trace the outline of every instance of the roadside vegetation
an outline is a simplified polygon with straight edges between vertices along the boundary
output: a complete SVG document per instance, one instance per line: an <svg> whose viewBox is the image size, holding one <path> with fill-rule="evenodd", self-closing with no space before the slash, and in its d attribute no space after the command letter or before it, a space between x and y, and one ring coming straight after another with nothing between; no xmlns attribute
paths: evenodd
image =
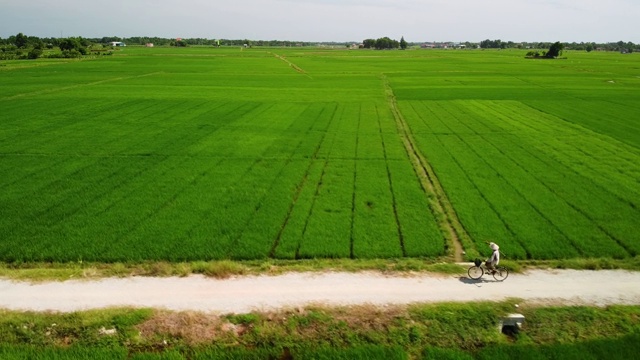
<svg viewBox="0 0 640 360"><path fill-rule="evenodd" d="M74 262L54 263L48 262L0 264L0 277L14 280L35 282L46 281L87 280L114 277L147 276L160 277L200 275L222 279L234 276L256 275L280 275L289 272L322 272L327 271L348 272L371 271L387 274L397 274L410 276L422 273L434 273L456 275L465 275L470 263L455 264L448 259L437 260L414 258L401 258L397 259L365 259L361 260L339 259L281 260L274 259L261 261L231 261L227 260L215 261L174 262L110 263ZM514 273L524 272L535 269L613 270L640 271L640 257L617 260L607 258L514 261L502 259L501 264Z"/></svg>
<svg viewBox="0 0 640 360"><path fill-rule="evenodd" d="M214 314L143 309L116 309L69 313L32 313L0 311L0 354L3 359L26 359L37 354L39 359L69 359L81 356L94 358L133 359L361 359L475 359L516 358L533 359L560 358L594 358L629 359L640 350L640 308L636 306L614 306L603 308L581 307L538 307L521 303L518 309L527 319L518 333L502 333L499 324L502 317L514 311L515 299L502 303L446 304L419 304L403 307L383 307L361 306L341 308L310 307L243 314Z"/></svg>
<svg viewBox="0 0 640 360"><path fill-rule="evenodd" d="M410 274L416 272L429 272L449 274L462 274L466 272L467 267L447 262L441 262L412 258L405 259L369 259L361 260L339 259L287 260L245 261L202 261L173 263L169 262L121 263L110 264L85 262L79 263L26 263L0 264L0 277L26 281L43 281L52 280L56 281L90 279L111 277L146 276L154 276L158 277L200 275L216 278L227 278L232 276L251 275L278 275L290 272L307 272L340 271L350 272L365 271L374 271L384 273L401 273Z"/></svg>

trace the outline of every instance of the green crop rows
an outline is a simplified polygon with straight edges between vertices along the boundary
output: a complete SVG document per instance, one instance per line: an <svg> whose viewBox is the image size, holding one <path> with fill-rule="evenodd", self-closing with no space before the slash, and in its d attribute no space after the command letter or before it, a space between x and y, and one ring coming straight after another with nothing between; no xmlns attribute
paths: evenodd
<svg viewBox="0 0 640 360"><path fill-rule="evenodd" d="M131 47L112 56L94 60L21 63L6 62L0 69L0 189L0 259L6 261L108 261L254 259L439 257L451 251L429 205L430 195L416 174L400 134L381 77L386 75L420 153L430 162L463 227L480 250L488 239L499 242L510 258L630 257L639 254L640 188L639 58L634 54L571 54L568 61L526 61L520 52L442 51L375 52L334 50L167 48L146 49Z"/></svg>
<svg viewBox="0 0 640 360"><path fill-rule="evenodd" d="M502 68L475 63L473 71L467 64L460 64L467 72L453 72L444 76L430 71L418 74L410 80L404 74L396 81L401 100L399 105L420 147L434 168L463 225L480 248L489 239L499 240L509 257L544 259L580 257L608 257L621 258L640 254L640 235L634 229L640 222L640 131L638 94L639 78L634 58L616 59L599 54L590 59L583 54L572 54L578 61L548 62L526 61L515 66L512 59L503 59ZM605 61L630 61L624 65L600 68ZM495 56L482 59L497 61L503 56Z"/></svg>

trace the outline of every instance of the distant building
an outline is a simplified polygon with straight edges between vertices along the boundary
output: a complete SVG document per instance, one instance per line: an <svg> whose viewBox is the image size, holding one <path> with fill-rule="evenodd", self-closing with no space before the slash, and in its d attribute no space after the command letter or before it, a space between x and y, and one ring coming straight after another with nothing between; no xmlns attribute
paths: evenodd
<svg viewBox="0 0 640 360"><path fill-rule="evenodd" d="M430 43L424 43L419 46L424 49L440 49L459 48L457 47L463 48L464 46L459 43L447 42L432 42Z"/></svg>
<svg viewBox="0 0 640 360"><path fill-rule="evenodd" d="M152 43L146 43L145 46L148 47L154 47L154 44Z"/></svg>
<svg viewBox="0 0 640 360"><path fill-rule="evenodd" d="M111 46L116 47L124 47L127 45L123 42L117 42L113 41L115 42L111 42Z"/></svg>

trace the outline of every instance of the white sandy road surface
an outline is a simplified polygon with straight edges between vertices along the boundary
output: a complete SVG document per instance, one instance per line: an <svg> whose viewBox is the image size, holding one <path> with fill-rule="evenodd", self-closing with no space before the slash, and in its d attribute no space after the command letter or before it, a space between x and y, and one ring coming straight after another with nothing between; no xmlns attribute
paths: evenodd
<svg viewBox="0 0 640 360"><path fill-rule="evenodd" d="M304 306L310 304L343 305L368 304L381 305L426 302L501 300L511 297L521 298L529 302L602 305L615 304L640 304L640 272L614 271L581 271L567 270L555 271L536 270L521 274L511 274L505 282L497 282L487 275L481 281L474 281L465 277L431 274L387 276L372 272L356 273L329 272L323 273L292 273L276 276L247 276L222 280L206 278L201 276L158 278L149 277L115 278L88 281L78 280L61 282L31 283L0 279L0 307L5 309L42 311L49 310L65 312L110 307L151 307L182 311L189 310L223 313L240 313L286 307Z"/></svg>

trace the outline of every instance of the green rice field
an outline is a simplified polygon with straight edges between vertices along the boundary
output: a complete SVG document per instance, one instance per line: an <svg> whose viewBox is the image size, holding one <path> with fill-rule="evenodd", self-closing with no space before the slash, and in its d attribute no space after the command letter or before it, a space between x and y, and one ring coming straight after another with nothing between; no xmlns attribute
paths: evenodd
<svg viewBox="0 0 640 360"><path fill-rule="evenodd" d="M487 252L485 241L496 241L509 259L554 259L596 257L627 258L640 254L640 99L640 54L566 52L567 60L525 60L525 51L435 50L388 51L260 48L126 48L110 56L80 60L2 61L0 69L0 260L8 262L37 261L178 261L228 259L385 258L450 256L454 249L439 212L432 205L434 197L416 170L397 122L404 122L415 149L431 166L470 242L463 243L468 254Z"/></svg>

